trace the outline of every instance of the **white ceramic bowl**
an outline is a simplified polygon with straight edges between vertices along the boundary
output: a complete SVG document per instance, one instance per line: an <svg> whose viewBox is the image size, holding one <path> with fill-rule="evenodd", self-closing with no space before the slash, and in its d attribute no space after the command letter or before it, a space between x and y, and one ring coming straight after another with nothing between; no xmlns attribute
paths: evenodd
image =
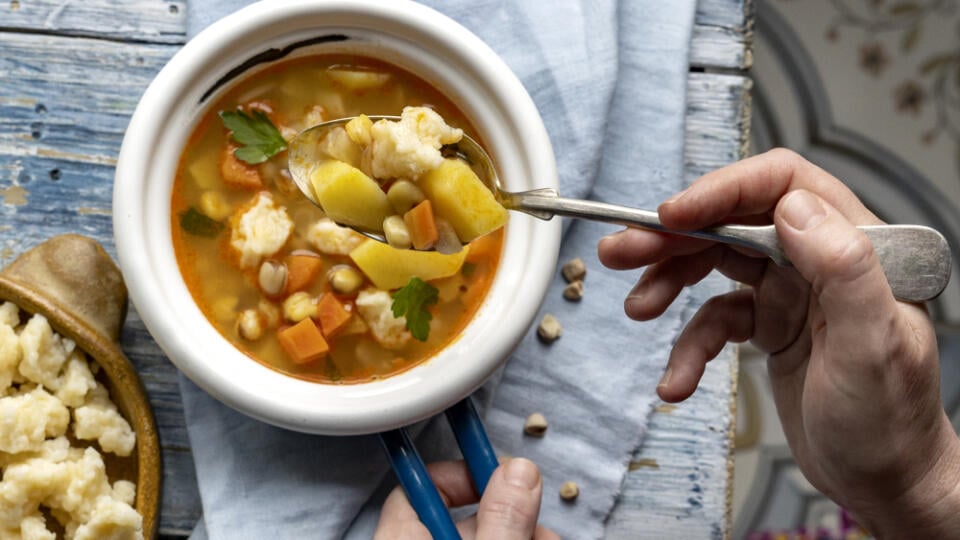
<svg viewBox="0 0 960 540"><path fill-rule="evenodd" d="M129 124L117 164L113 205L114 226L119 262L134 305L159 346L185 375L220 401L252 417L293 430L334 435L369 433L406 425L437 414L477 388L501 366L529 328L555 271L560 235L559 219L547 223L518 213L511 213L501 264L486 301L458 340L416 368L380 381L353 385L325 385L303 381L274 371L245 356L224 339L197 308L179 273L172 248L170 209L172 183L182 147L204 111L230 83L280 58L324 52L356 52L392 62L431 82L459 105L487 143L508 189L517 190L557 186L556 166L548 137L535 106L514 74L486 44L460 25L427 7L403 1L352 0L262 1L217 22L198 35L171 59L145 92Z"/></svg>

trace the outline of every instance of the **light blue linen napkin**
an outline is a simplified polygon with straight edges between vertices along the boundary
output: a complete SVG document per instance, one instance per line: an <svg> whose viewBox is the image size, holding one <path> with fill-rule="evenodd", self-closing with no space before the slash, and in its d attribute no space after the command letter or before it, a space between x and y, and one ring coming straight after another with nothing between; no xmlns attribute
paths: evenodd
<svg viewBox="0 0 960 540"><path fill-rule="evenodd" d="M429 0L423 2L456 20L493 47L519 77L539 108L555 148L562 194L651 208L683 186L683 135L688 52L696 0L625 0L534 2L522 0ZM691 310L674 307L656 321L640 325L625 318L621 303L639 274L604 270L595 256L597 240L616 229L596 222L566 223L560 261L581 257L588 267L583 301L570 303L560 296L565 284L558 271L540 313L553 313L564 327L564 335L550 346L539 342L532 327L504 370L475 396L485 410L485 425L498 454L529 457L539 465L545 478L541 522L566 537L600 538L619 491L629 460L641 442L668 351ZM197 539L369 538L374 530L383 496L396 483L375 437L319 437L290 432L255 421L227 408L181 377L181 388L205 517L191 537ZM445 423L435 420L416 427L418 447L426 460L460 458L451 434ZM211 22L247 3L243 0L191 2L188 22L191 36ZM532 412L543 412L551 426L543 439L527 437L521 432L525 417ZM582 490L575 504L561 502L559 486L572 479ZM697 305L701 291L677 305Z"/></svg>

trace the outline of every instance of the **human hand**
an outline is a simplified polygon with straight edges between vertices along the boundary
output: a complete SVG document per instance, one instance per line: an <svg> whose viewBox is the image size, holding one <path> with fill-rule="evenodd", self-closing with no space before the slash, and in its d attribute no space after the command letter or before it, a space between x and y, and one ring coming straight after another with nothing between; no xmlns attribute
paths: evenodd
<svg viewBox="0 0 960 540"><path fill-rule="evenodd" d="M478 497L464 461L435 462L426 466L447 507L455 508L479 502L477 513L457 523L457 529L464 540L549 540L560 539L555 533L537 524L542 493L542 480L539 470L532 461L522 458L512 458L502 463L493 473L482 498ZM431 535L420 521L401 488L397 487L390 494L384 503L379 523L374 540L429 540Z"/></svg>
<svg viewBox="0 0 960 540"><path fill-rule="evenodd" d="M663 225L677 229L695 229L722 222L774 223L783 247L795 267L780 267L765 257L708 241L631 229L607 237L597 246L601 262L614 269L648 267L625 301L625 312L635 320L649 320L661 315L685 287L697 283L714 269L745 286L707 301L690 321L675 343L657 393L666 401L681 401L693 393L707 364L727 343L749 340L768 356L768 370L780 419L797 463L814 486L854 513L858 520L879 537L956 537L960 532L960 452L957 438L941 404L936 335L924 306L895 301L869 240L854 225L882 223L839 180L789 150L775 150L709 173L658 208Z"/></svg>

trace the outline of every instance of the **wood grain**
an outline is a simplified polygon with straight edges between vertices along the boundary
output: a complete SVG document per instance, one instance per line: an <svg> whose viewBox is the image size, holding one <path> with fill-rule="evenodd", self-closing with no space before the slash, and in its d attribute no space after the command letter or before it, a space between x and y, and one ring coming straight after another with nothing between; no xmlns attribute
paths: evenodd
<svg viewBox="0 0 960 540"><path fill-rule="evenodd" d="M694 396L680 404L658 406L652 414L643 443L633 460L616 507L608 522L608 539L623 539L698 538L722 539L728 537L732 528L732 475L735 389L738 347L730 345L710 363ZM712 169L734 162L747 154L750 79L739 75L692 73L688 76L685 151L685 174L688 183ZM734 284L715 274L696 287L698 300L730 291ZM699 302L691 302L689 295L686 300L690 317L699 306Z"/></svg>
<svg viewBox="0 0 960 540"><path fill-rule="evenodd" d="M738 71L748 69L752 64L753 12L754 8L753 0L699 0L696 13L692 37L690 61L692 67L704 69L714 69Z"/></svg>
<svg viewBox="0 0 960 540"><path fill-rule="evenodd" d="M124 0L121 4L114 0L6 0L0 7L0 29L69 36L86 36L119 41L181 44L185 42L187 9L186 1L180 0Z"/></svg>

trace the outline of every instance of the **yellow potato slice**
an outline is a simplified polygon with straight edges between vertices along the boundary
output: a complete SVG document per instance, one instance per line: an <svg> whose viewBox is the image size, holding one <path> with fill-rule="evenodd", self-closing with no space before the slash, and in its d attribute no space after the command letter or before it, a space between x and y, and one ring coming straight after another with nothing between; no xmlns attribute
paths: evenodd
<svg viewBox="0 0 960 540"><path fill-rule="evenodd" d="M445 159L441 165L421 176L418 185L432 203L435 214L449 222L453 227L461 241L465 243L500 228L507 222L508 216L507 210L497 202L494 195L477 176L465 161L458 159Z"/></svg>
<svg viewBox="0 0 960 540"><path fill-rule="evenodd" d="M390 78L390 74L373 71L335 68L327 71L329 77L349 90L356 91L368 90L378 88L386 83Z"/></svg>
<svg viewBox="0 0 960 540"><path fill-rule="evenodd" d="M442 254L437 252L396 249L378 241L369 239L350 252L350 257L377 288L385 290L397 289L407 284L412 277L418 277L425 281L448 277L457 273L462 266L469 250L469 245L456 254Z"/></svg>
<svg viewBox="0 0 960 540"><path fill-rule="evenodd" d="M316 198L329 218L338 223L358 227L368 231L381 232L384 219L394 213L386 195L378 183L358 169L346 163L336 160L325 160L311 171L310 181Z"/></svg>

